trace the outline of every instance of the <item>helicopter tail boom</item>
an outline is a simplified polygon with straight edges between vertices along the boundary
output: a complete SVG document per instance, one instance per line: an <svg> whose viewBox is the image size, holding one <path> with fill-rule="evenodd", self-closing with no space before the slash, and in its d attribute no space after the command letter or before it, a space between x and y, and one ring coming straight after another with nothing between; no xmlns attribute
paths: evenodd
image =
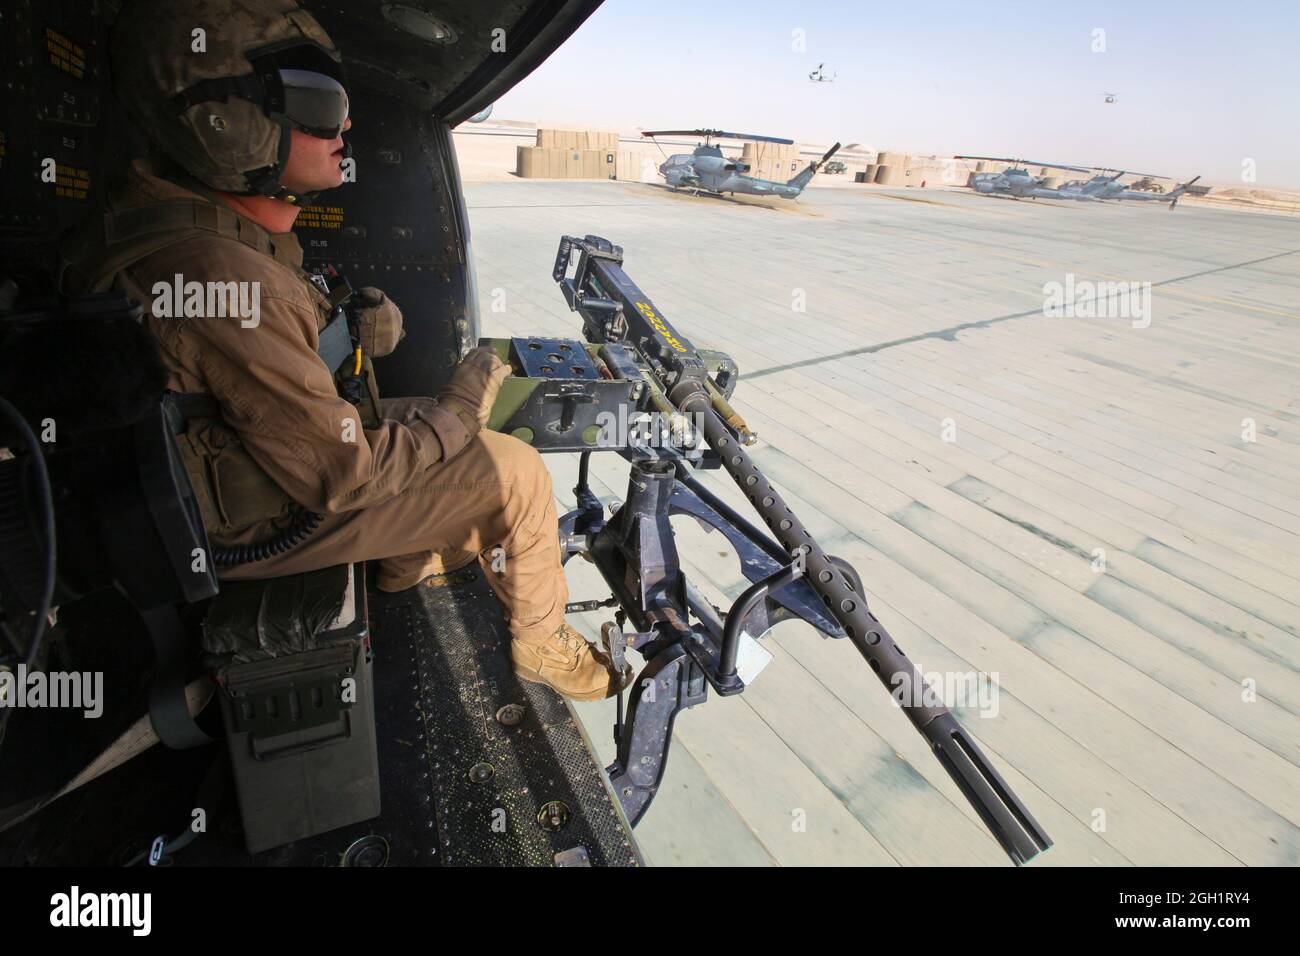
<svg viewBox="0 0 1300 956"><path fill-rule="evenodd" d="M1187 188L1197 182L1202 176L1198 174L1196 177L1184 183L1179 184L1171 193L1171 200L1169 208L1171 210L1176 207L1178 200L1187 190Z"/></svg>
<svg viewBox="0 0 1300 956"><path fill-rule="evenodd" d="M786 182L786 186L796 189L802 190L810 181L819 168L831 158L840 147L841 143L837 142L817 161L811 162L808 167Z"/></svg>

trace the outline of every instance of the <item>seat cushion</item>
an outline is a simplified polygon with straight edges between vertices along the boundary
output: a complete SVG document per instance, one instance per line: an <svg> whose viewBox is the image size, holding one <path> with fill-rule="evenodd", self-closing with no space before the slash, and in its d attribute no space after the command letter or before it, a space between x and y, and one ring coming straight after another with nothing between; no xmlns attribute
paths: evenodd
<svg viewBox="0 0 1300 956"><path fill-rule="evenodd" d="M202 645L205 665L213 669L309 651L330 644L357 640L367 634L364 564L344 564L314 571L255 581L222 582L219 594L214 598L203 622Z"/></svg>

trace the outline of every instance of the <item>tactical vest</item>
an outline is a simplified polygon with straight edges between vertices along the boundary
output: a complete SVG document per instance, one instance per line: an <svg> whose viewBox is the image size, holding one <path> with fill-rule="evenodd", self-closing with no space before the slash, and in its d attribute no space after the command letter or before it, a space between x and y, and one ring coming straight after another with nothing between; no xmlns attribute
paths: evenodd
<svg viewBox="0 0 1300 956"><path fill-rule="evenodd" d="M200 234L238 242L271 257L274 251L270 234L223 205L197 200L179 199L104 212L102 231L91 226L75 234L62 251L58 277L60 291L86 294L110 291L124 271L171 245ZM180 419L176 422L177 442L210 535L221 541L257 527L257 536L284 528L300 508L249 455L234 429L221 418L218 402L204 392L176 396ZM301 271L301 278L311 288L318 315L318 355L335 376L336 388L358 406L363 427L376 427L382 415L372 361L356 346L346 310L340 302L332 302L306 271Z"/></svg>

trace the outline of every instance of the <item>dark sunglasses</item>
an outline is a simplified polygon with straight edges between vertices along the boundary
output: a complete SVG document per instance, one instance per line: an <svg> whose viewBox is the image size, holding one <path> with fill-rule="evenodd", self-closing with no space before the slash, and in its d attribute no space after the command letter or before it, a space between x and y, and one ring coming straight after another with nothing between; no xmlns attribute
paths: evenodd
<svg viewBox="0 0 1300 956"><path fill-rule="evenodd" d="M333 139L340 135L349 114L349 102L346 90L337 80L318 72L294 69L280 69L273 74L274 78L267 85L267 99L265 105L268 115L273 119L286 121L299 130L314 137L325 139Z"/></svg>

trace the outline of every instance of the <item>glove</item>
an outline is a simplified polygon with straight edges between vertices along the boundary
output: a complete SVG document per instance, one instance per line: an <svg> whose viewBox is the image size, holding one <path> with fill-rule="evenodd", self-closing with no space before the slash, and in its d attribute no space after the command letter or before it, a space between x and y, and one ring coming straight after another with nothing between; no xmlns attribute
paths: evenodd
<svg viewBox="0 0 1300 956"><path fill-rule="evenodd" d="M405 336L402 313L398 306L379 289L374 287L364 287L354 292L351 312L355 321L361 346L365 353L373 357L382 357L391 353Z"/></svg>
<svg viewBox="0 0 1300 956"><path fill-rule="evenodd" d="M511 367L499 359L494 351L487 347L478 347L467 354L453 372L450 380L438 396L439 406L455 414L472 437L486 425L502 381L511 375Z"/></svg>

